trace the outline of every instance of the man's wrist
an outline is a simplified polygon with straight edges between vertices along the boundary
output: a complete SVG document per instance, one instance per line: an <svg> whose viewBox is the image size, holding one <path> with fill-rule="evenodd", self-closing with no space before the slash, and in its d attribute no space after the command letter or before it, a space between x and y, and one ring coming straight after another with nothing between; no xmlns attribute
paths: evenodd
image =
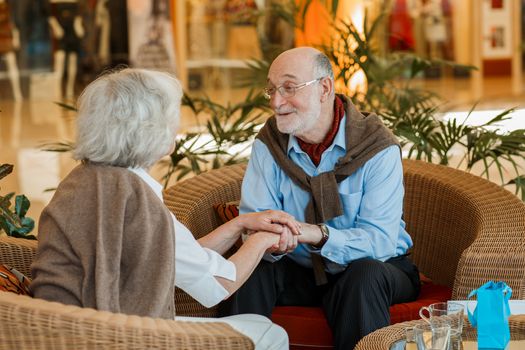
<svg viewBox="0 0 525 350"><path fill-rule="evenodd" d="M321 238L318 243L315 244L311 244L312 248L316 249L320 249L324 246L327 241L329 237L329 231L328 227L324 224L317 224L316 226L318 227L321 233Z"/></svg>

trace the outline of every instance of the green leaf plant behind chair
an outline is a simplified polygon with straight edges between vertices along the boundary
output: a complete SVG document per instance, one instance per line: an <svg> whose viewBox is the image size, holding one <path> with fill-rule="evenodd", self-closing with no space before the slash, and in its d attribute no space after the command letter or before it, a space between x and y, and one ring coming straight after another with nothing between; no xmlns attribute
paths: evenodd
<svg viewBox="0 0 525 350"><path fill-rule="evenodd" d="M484 179L456 169L415 160L403 160L405 189L404 218L414 242L412 257L422 273L433 281L422 285L421 295L415 302L395 305L390 308L391 324L418 319L420 306L451 299L466 299L468 293L488 280L503 280L514 290L512 298L525 299L525 204L514 195L501 187ZM235 165L210 171L176 184L164 192L165 202L178 218L198 238L206 234L222 223L213 206L239 200L245 165ZM272 317L274 322L284 327L288 332L292 349L309 349L332 348L332 335L321 309L314 307L275 307ZM190 314L206 316L216 316L216 309L205 309L183 293L177 293L176 305L178 314ZM365 346L358 349L369 349Z"/></svg>

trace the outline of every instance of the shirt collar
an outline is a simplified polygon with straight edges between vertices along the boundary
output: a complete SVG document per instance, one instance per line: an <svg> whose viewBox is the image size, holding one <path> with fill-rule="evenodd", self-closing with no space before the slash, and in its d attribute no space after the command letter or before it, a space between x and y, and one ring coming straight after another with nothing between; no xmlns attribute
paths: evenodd
<svg viewBox="0 0 525 350"><path fill-rule="evenodd" d="M159 183L152 177L148 173L145 169L141 168L127 168L141 178L144 182L146 182L158 197L162 200L163 200L162 194L163 186Z"/></svg>
<svg viewBox="0 0 525 350"><path fill-rule="evenodd" d="M339 128L332 144L325 152L333 149L333 147L338 146L344 151L346 151L345 128L346 130L346 112L340 122ZM296 137L292 135L290 135L287 147L287 154L289 154L292 149L297 153L304 153L299 144Z"/></svg>

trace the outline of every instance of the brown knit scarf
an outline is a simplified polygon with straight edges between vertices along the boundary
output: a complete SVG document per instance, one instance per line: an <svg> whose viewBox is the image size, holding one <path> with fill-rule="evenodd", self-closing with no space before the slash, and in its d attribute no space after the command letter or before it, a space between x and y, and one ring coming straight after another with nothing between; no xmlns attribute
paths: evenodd
<svg viewBox="0 0 525 350"><path fill-rule="evenodd" d="M287 148L289 136L278 131L275 117L270 117L257 136L268 148L277 163L295 184L306 191L311 193L312 197L305 210L305 219L307 223L323 223L330 219L344 214L338 193L338 183L353 173L379 152L392 145L400 145L389 129L385 127L379 117L373 113L360 113L353 104L349 98L343 95L337 95L344 103L346 116L345 133L346 154L339 159L332 171L322 173L313 177L307 175L302 168L289 159L287 155Z"/></svg>

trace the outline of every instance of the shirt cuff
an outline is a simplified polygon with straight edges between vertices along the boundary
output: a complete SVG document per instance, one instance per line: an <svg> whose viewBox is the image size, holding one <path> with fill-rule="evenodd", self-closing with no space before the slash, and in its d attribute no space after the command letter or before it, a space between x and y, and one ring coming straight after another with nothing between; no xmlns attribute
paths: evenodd
<svg viewBox="0 0 525 350"><path fill-rule="evenodd" d="M287 254L276 254L276 255L269 253L265 253L263 256L263 260L267 261L272 263L278 261L284 256Z"/></svg>
<svg viewBox="0 0 525 350"><path fill-rule="evenodd" d="M213 307L226 298L230 293L212 276L204 275L202 279L196 281L191 285L187 285L180 288L182 289L191 296L202 305L207 308ZM217 284L214 287L213 284ZM213 279L213 281L209 279Z"/></svg>
<svg viewBox="0 0 525 350"><path fill-rule="evenodd" d="M189 283L178 286L204 306L208 308L212 307L216 305L227 297L229 293L220 283L215 277L219 277L234 281L236 280L236 268L234 263L223 258L216 252L207 248L203 248L209 256L209 270L201 275L201 278L195 280L190 285ZM176 286L177 284L177 272L175 272Z"/></svg>
<svg viewBox="0 0 525 350"><path fill-rule="evenodd" d="M215 251L208 248L202 248L207 251L210 256L217 255L216 259L213 260L221 263L212 264L210 267L210 272L213 276L217 277L221 277L227 279L231 281L236 281L236 268L234 263L230 261L225 259L219 254Z"/></svg>
<svg viewBox="0 0 525 350"><path fill-rule="evenodd" d="M338 264L344 264L345 257L344 254L344 249L340 248L348 245L347 237L338 230L331 227L328 228L330 233L328 239L322 248L317 250L310 246L314 252L320 252L321 256L329 260Z"/></svg>

